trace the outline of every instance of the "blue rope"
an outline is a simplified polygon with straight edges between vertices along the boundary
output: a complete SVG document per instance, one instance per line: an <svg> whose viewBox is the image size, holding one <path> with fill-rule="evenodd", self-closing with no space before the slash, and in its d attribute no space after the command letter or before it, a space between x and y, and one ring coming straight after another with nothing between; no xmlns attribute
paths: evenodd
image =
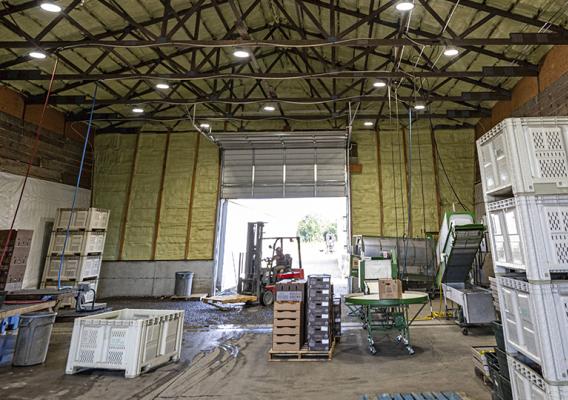
<svg viewBox="0 0 568 400"><path fill-rule="evenodd" d="M86 153L91 130L92 128L92 123L95 109L98 84L95 84L92 103L91 108L88 124L87 131L85 135L83 148L80 165L79 171L77 177L76 184L73 196L72 203L67 226L66 231L66 235L64 241L60 259L60 264L58 272L58 290L61 290L61 275L63 267L65 250L68 239L70 235L70 227L74 208L75 208L77 196L80 187L80 183L82 175Z"/></svg>

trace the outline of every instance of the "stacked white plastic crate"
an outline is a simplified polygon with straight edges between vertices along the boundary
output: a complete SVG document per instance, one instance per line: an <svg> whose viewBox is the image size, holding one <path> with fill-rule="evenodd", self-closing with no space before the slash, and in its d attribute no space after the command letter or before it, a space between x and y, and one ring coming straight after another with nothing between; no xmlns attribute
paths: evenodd
<svg viewBox="0 0 568 400"><path fill-rule="evenodd" d="M518 400L551 400L568 399L568 117L514 118L505 120L480 138L477 142L483 188L491 238L493 263L497 277L501 314L506 342L507 355L514 398Z"/></svg>
<svg viewBox="0 0 568 400"><path fill-rule="evenodd" d="M54 224L42 280L42 287L57 287L58 278L62 280L62 286L75 286L80 282L88 282L92 288L96 291L102 260L107 228L110 214L109 210L96 208L86 209L59 209ZM69 226L69 235L65 244L68 224ZM63 262L60 272L61 258L63 253Z"/></svg>

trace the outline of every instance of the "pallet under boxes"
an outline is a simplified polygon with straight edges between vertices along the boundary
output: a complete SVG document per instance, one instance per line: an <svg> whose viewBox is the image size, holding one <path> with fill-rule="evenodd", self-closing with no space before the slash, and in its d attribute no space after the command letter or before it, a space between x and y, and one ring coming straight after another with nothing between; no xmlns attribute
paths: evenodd
<svg viewBox="0 0 568 400"><path fill-rule="evenodd" d="M320 351L308 350L308 346L304 345L301 350L289 351L276 351L273 349L269 351L269 361L328 361L332 360L335 349L336 344L336 340L333 340L329 350L325 351Z"/></svg>

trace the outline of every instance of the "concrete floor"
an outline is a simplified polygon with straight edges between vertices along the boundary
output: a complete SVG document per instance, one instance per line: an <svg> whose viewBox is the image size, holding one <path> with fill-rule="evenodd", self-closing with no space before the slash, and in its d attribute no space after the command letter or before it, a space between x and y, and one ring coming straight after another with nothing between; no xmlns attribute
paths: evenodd
<svg viewBox="0 0 568 400"><path fill-rule="evenodd" d="M269 321L270 312L257 307L225 312L211 310L205 312L213 320L192 317L204 311L200 303L182 303L187 314L181 362L164 366L134 379L125 379L121 373L101 370L84 372L73 376L65 375L64 371L72 324L57 324L53 332L47 362L42 366L24 368L0 367L0 398L8 400L37 399L135 399L139 400L162 399L315 399L357 399L364 394L374 395L385 392L450 391L465 392L473 400L490 400L490 392L474 375L470 346L495 344L490 330L476 329L464 337L456 326L446 321L420 322L412 331L416 354L410 357L398 346L394 344L394 336L378 341L379 352L375 357L368 354L366 347L366 334L355 322L346 322L344 335L331 362L268 362L267 355L271 341ZM120 300L109 302L116 308L124 305L150 308L149 301L136 302ZM151 301L154 308L176 307L180 305ZM239 325L244 319L255 324Z"/></svg>

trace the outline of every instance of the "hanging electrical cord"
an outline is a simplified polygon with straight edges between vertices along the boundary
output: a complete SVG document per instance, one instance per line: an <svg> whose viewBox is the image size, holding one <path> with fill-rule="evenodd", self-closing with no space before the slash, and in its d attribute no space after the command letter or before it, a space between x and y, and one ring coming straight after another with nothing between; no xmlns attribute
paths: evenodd
<svg viewBox="0 0 568 400"><path fill-rule="evenodd" d="M436 139L435 138L435 131L431 117L429 117L429 121L431 130L433 134L432 137L434 147L437 155L438 160L442 168L442 170L451 189L453 194L463 209L468 212L470 211L464 204L461 200L454 187L450 179L442 160L439 151Z"/></svg>
<svg viewBox="0 0 568 400"><path fill-rule="evenodd" d="M58 271L58 290L61 290L61 275L63 267L65 250L70 234L70 228L74 209L75 209L78 192L80 188L80 184L89 140L95 109L98 84L95 85L89 120L86 133L84 139L82 154L74 192L72 200L71 209L69 213L69 217L66 229L66 233L60 258L60 263Z"/></svg>
<svg viewBox="0 0 568 400"><path fill-rule="evenodd" d="M4 244L0 258L0 265L2 265L6 255L11 238L15 223L21 204L33 162L37 155L45 115L51 94L52 88L56 73L58 62L58 58L55 58L55 60L48 87L40 118L39 124L37 125L32 152L27 163L26 171L16 207L11 223L6 240Z"/></svg>

